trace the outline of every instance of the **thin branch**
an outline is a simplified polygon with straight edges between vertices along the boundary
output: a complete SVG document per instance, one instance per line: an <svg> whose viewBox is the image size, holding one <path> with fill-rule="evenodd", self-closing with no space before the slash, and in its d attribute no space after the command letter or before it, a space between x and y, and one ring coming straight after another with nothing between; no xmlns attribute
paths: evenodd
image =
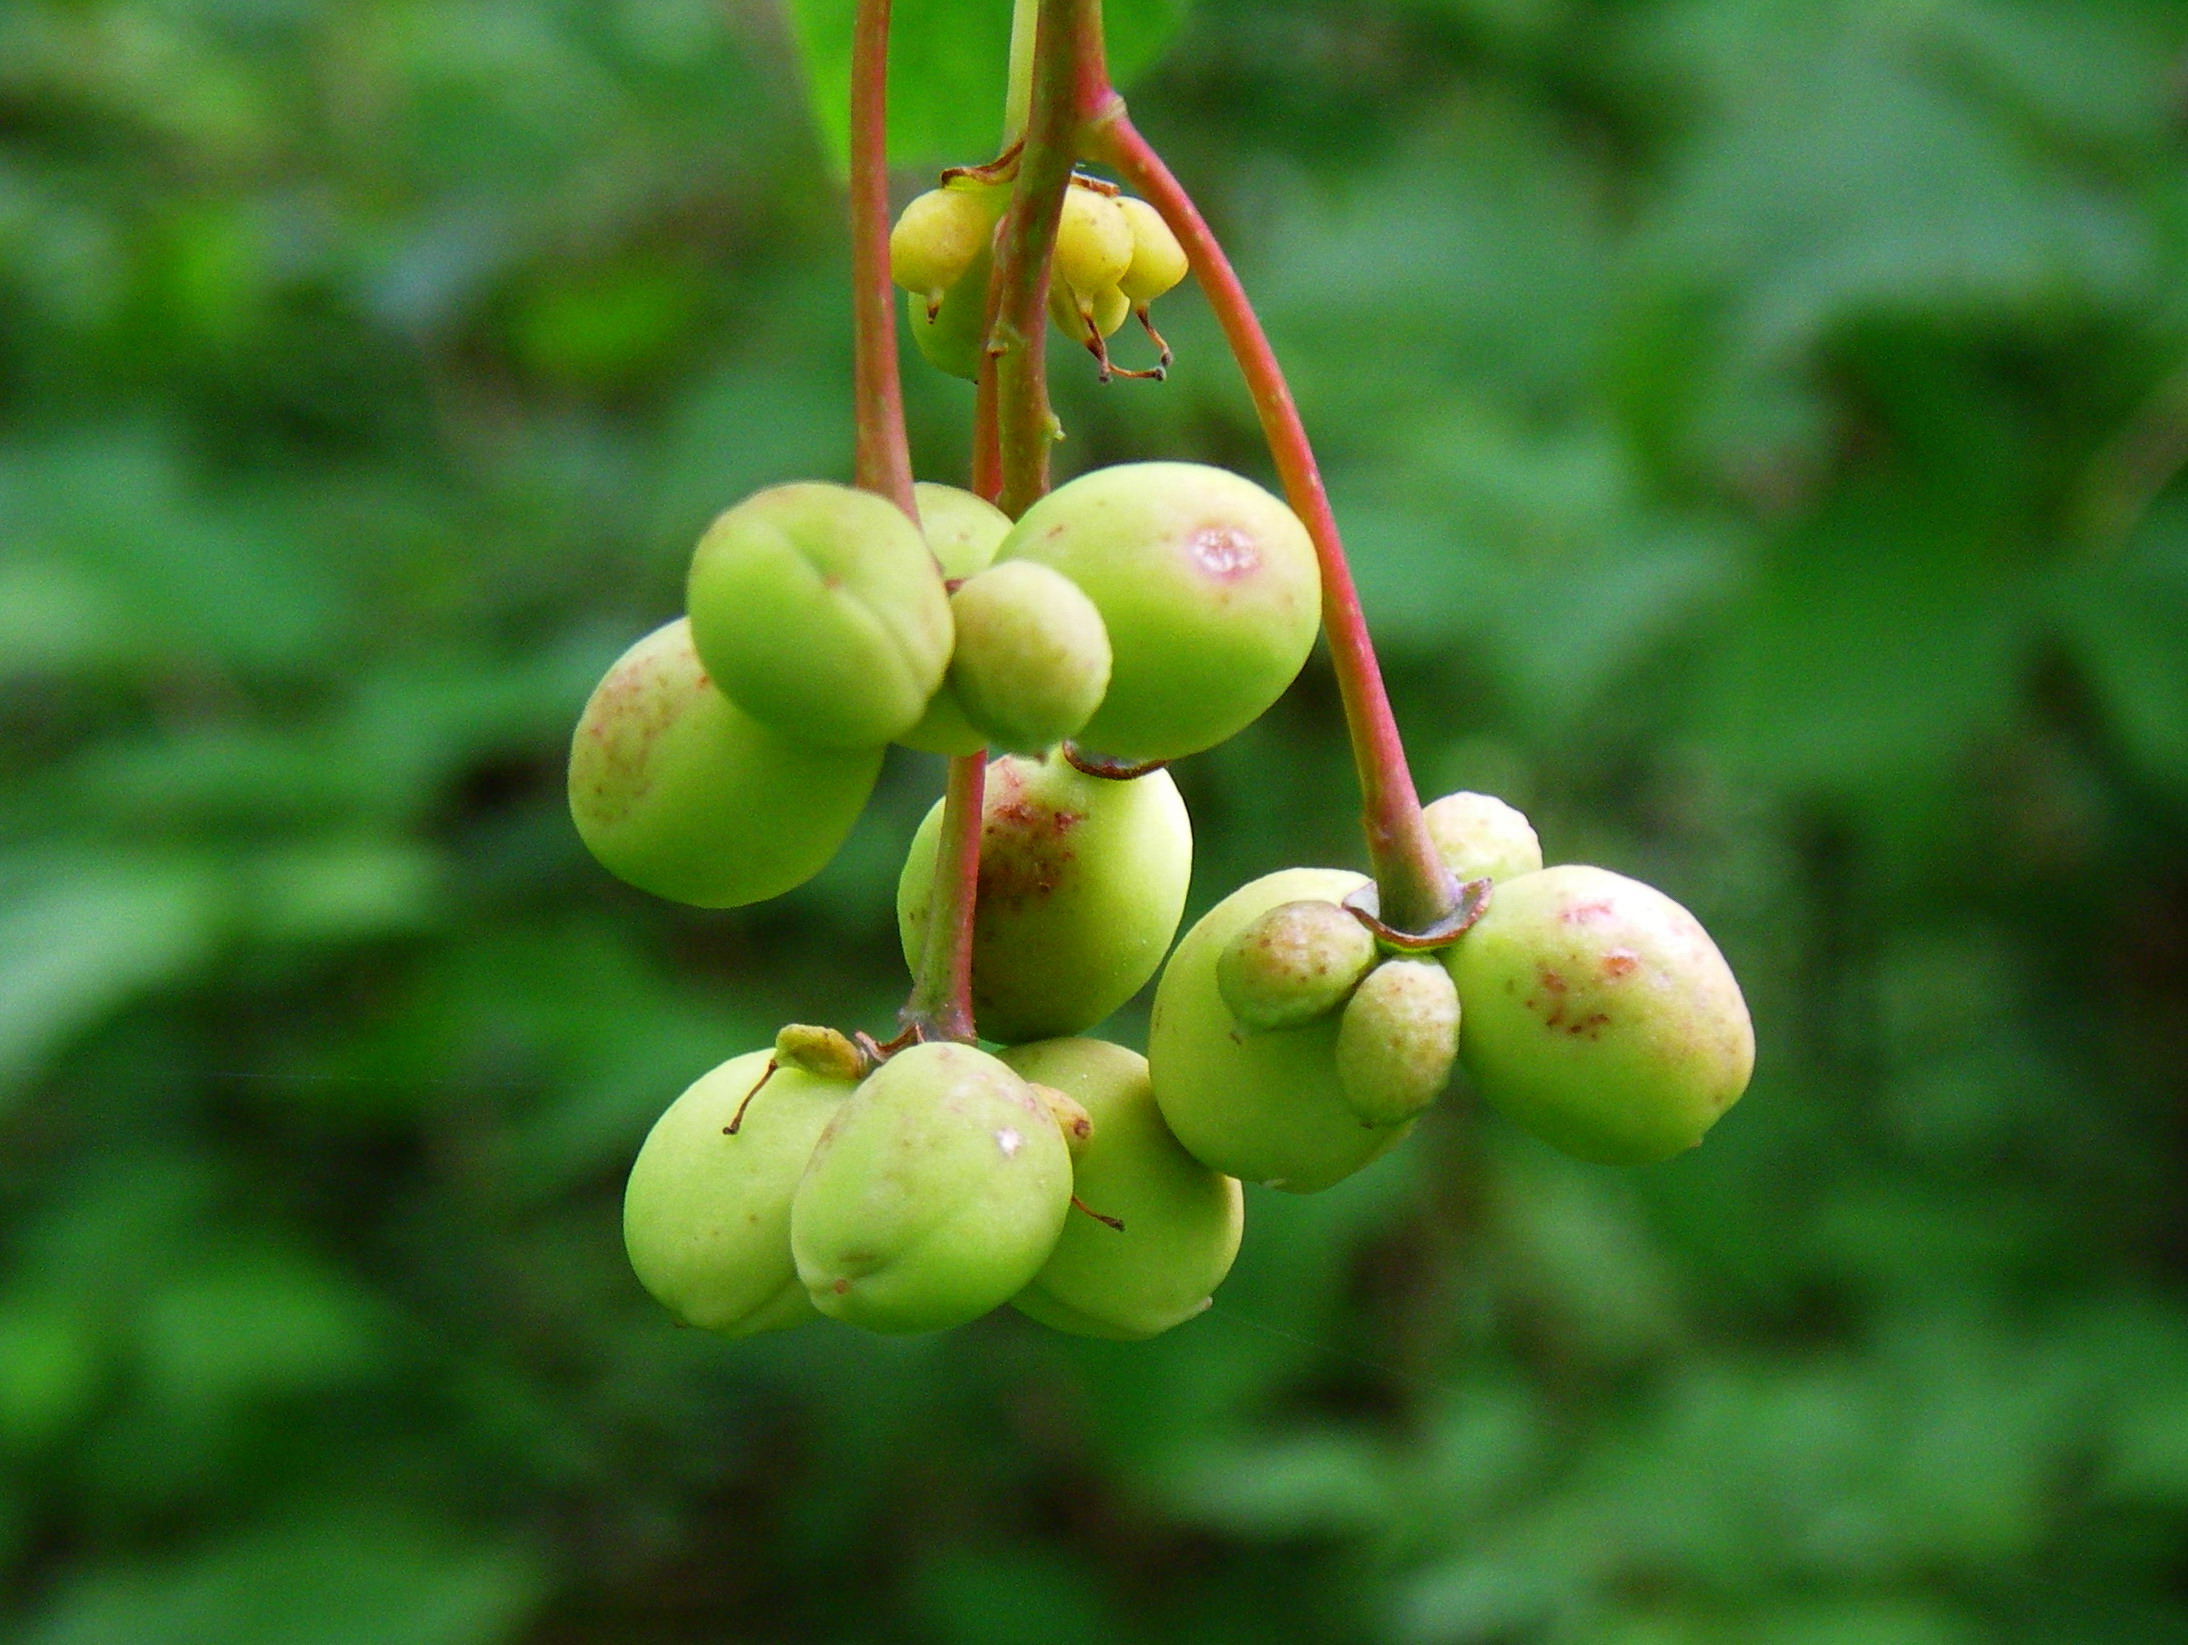
<svg viewBox="0 0 2188 1645"><path fill-rule="evenodd" d="M1112 97L1091 114L1088 136L1094 151L1155 207L1180 240L1246 381L1288 501L1310 532L1321 568L1323 615L1363 796L1363 824L1384 917L1395 927L1422 932L1451 917L1458 891L1427 830L1365 619L1318 466L1281 368L1232 265L1185 189L1129 120L1121 102Z"/></svg>
<svg viewBox="0 0 2188 1645"><path fill-rule="evenodd" d="M891 0L858 0L854 31L850 120L850 192L854 302L854 389L856 413L855 480L860 487L891 498L916 521L917 513L902 401L895 331L895 303L888 262L889 213L886 143L886 89Z"/></svg>
<svg viewBox="0 0 2188 1645"><path fill-rule="evenodd" d="M929 905L928 931L915 988L899 1019L920 1038L935 1037L970 1043L977 1037L971 1001L971 977L985 783L985 754L976 753L951 760Z"/></svg>

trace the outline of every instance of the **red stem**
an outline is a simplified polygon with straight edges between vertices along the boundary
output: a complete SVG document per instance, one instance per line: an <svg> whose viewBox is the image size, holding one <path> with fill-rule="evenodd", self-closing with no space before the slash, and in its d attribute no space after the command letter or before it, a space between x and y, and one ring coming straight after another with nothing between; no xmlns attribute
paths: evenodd
<svg viewBox="0 0 2188 1645"><path fill-rule="evenodd" d="M1082 105L1093 150L1154 206L1184 245L1194 271L1246 380L1287 499L1305 525L1317 551L1323 591L1323 616L1363 797L1363 823L1383 919L1401 930L1427 930L1454 911L1456 887L1427 830L1365 619L1318 466L1281 368L1231 263L1185 189L1126 116L1121 100L1110 94Z"/></svg>
<svg viewBox="0 0 2188 1645"><path fill-rule="evenodd" d="M854 29L850 121L850 192L854 302L854 390L856 410L855 480L860 487L891 498L916 521L918 517L901 395L888 250L890 224L886 145L887 64L891 0L858 0Z"/></svg>
<svg viewBox="0 0 2188 1645"><path fill-rule="evenodd" d="M928 933L915 988L900 1017L906 1026L920 1031L923 1038L944 1038L970 1044L977 1037L970 993L982 831L986 759L983 752L951 759L929 906Z"/></svg>

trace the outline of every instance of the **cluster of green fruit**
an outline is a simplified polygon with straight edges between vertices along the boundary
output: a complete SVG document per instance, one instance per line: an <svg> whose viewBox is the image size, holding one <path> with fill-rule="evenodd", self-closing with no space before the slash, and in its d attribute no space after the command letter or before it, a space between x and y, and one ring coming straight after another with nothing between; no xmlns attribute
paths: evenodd
<svg viewBox="0 0 2188 1645"><path fill-rule="evenodd" d="M1094 353L1106 375L1160 376L1172 357L1152 322L1150 304L1182 281L1189 269L1187 253L1153 207L1099 180L1076 174L1066 190L1054 248L1048 306L1058 332ZM969 380L977 378L986 348L986 306L996 233L1009 199L1008 182L974 171L961 171L909 202L890 235L891 278L911 296L910 330L922 354L940 370ZM1105 342L1134 314L1160 352L1160 364L1147 372L1124 372L1110 363Z"/></svg>

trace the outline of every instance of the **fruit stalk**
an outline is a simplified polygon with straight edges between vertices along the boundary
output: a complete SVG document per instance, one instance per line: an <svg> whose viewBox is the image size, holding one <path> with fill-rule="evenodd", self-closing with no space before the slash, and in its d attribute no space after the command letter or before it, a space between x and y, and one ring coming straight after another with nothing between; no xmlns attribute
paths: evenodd
<svg viewBox="0 0 2188 1645"><path fill-rule="evenodd" d="M1158 211L1181 242L1247 383L1288 502L1308 529L1319 562L1323 591L1323 615L1363 796L1363 824L1383 919L1400 930L1426 930L1446 918L1455 907L1455 887L1430 837L1325 487L1293 398L1270 343L1228 258L1188 193L1128 118L1121 101L1111 94L1083 101L1090 148Z"/></svg>
<svg viewBox="0 0 2188 1645"><path fill-rule="evenodd" d="M918 519L901 393L888 248L890 225L886 145L887 62L892 0L858 0L854 28L850 120L850 194L854 303L855 484L895 501L916 523Z"/></svg>
<svg viewBox="0 0 2188 1645"><path fill-rule="evenodd" d="M1084 108L1108 95L1099 0L1040 0L1024 146L1010 204L1000 230L990 301L989 347L995 376L995 421L1000 462L1000 507L1014 519L1049 489L1049 449L1060 433L1046 393L1044 340L1050 263L1072 168L1077 158Z"/></svg>
<svg viewBox="0 0 2188 1645"><path fill-rule="evenodd" d="M937 868L930 904L929 934L913 993L900 1016L904 1026L922 1036L971 1043L977 1038L971 1000L974 915L977 900L986 768L985 753L975 753L950 760Z"/></svg>

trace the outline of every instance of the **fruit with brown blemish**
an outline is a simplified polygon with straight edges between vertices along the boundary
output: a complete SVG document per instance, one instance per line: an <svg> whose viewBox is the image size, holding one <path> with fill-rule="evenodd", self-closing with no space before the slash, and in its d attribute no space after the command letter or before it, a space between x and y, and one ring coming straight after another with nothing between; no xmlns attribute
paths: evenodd
<svg viewBox="0 0 2188 1645"><path fill-rule="evenodd" d="M1330 1013L1296 1026L1251 1034L1242 1032L1222 996L1217 976L1220 957L1237 933L1269 910L1305 898L1336 904L1369 882L1349 871L1302 868L1273 873L1238 889L1210 910L1183 938L1165 967L1155 997L1149 1043L1150 1074L1156 1099L1171 1130L1192 1155L1212 1170L1300 1193L1327 1188L1390 1149L1412 1128L1409 1121L1383 1127L1364 1123L1347 1101L1337 1063L1340 1016Z"/></svg>
<svg viewBox="0 0 2188 1645"><path fill-rule="evenodd" d="M880 747L919 722L947 666L953 639L947 594L925 537L900 508L872 493L820 481L763 489L717 518L694 551L687 589L693 644L721 690L748 713L778 731L826 747Z"/></svg>
<svg viewBox="0 0 2188 1645"><path fill-rule="evenodd" d="M771 1052L759 1051L728 1060L692 1084L653 1125L632 1169L623 1202L623 1238L634 1272L648 1292L684 1324L734 1337L803 1324L817 1317L792 1260L791 1217L793 1196L819 1135L854 1088L849 1080L823 1078L791 1065L770 1069Z"/></svg>
<svg viewBox="0 0 2188 1645"><path fill-rule="evenodd" d="M1336 1059L1342 1093L1353 1112L1370 1125L1387 1126L1412 1118L1437 1100L1449 1084L1461 1039L1461 1005L1457 990L1444 966L1432 959L1390 959L1369 973L1346 1003L1339 1020Z"/></svg>
<svg viewBox="0 0 2188 1645"><path fill-rule="evenodd" d="M1373 936L1357 918L1333 901L1308 898L1277 905L1239 929L1219 954L1215 979L1223 1000L1246 1033L1295 1026L1336 1011L1376 963L1378 950Z"/></svg>
<svg viewBox="0 0 2188 1645"><path fill-rule="evenodd" d="M1652 887L1599 868L1568 864L1500 882L1483 917L1442 956L1465 1007L1460 1059L1479 1095L1543 1140L1584 1160L1635 1165L1667 1159L1694 1145L1746 1088L1755 1056L1752 1025L1737 982L1710 936L1687 910Z"/></svg>
<svg viewBox="0 0 2188 1645"><path fill-rule="evenodd" d="M1084 474L1032 505L1005 539L997 563L1028 559L1051 566L1078 584L1102 614L1115 659L1107 696L1076 741L1090 750L1134 761L1175 758L1210 747L1251 723L1280 696L1304 665L1320 621L1320 583L1312 544L1298 519L1283 502L1244 477L1197 463L1153 462L1117 465Z"/></svg>
<svg viewBox="0 0 2188 1645"><path fill-rule="evenodd" d="M1013 1299L1014 1306L1046 1325L1077 1334L1120 1339L1149 1338L1203 1312L1235 1259L1242 1233L1243 1197L1239 1182L1199 1164L1172 1136L1155 1103L1144 1058L1123 1047L1090 1038L1044 1040L1003 1053L1004 1059L1029 1080L1062 1091L1082 1105L1091 1122L1090 1134L1073 1159L1075 1192L1084 1206L1123 1225L1119 1228L1080 1213L1067 1217L1052 1254L1033 1281Z"/></svg>
<svg viewBox="0 0 2188 1645"><path fill-rule="evenodd" d="M934 1041L898 1052L866 1079L832 1115L812 1151L791 1205L790 1236L797 1272L816 1309L840 1321L891 1334L938 1330L970 1321L1010 1299L1037 1274L1055 1246L1073 1191L1067 1144L1050 1110L1019 1074L988 1053L963 1045Z"/></svg>
<svg viewBox="0 0 2188 1645"><path fill-rule="evenodd" d="M1422 810L1432 840L1445 866L1463 882L1483 878L1501 881L1540 870L1544 864L1539 839L1524 813L1491 795L1462 791L1440 797Z"/></svg>
<svg viewBox="0 0 2188 1645"><path fill-rule="evenodd" d="M966 720L993 746L1011 752L1036 754L1078 733L1099 706L1111 675L1112 655L1102 617L1091 601L1063 574L1032 560L999 563L963 582L950 601L957 639L946 681Z"/></svg>
<svg viewBox="0 0 2188 1645"><path fill-rule="evenodd" d="M1191 827L1182 801L1167 771L1122 781L1090 777L1054 754L1044 758L1004 757L986 768L970 995L981 1034L1011 1044L1075 1034L1095 1025L1133 996L1156 971L1181 919L1191 871ZM943 807L938 801L914 837L899 883L896 907L905 961L917 975L929 932L931 895Z"/></svg>
<svg viewBox="0 0 2188 1645"><path fill-rule="evenodd" d="M687 621L679 618L638 641L609 669L583 710L573 741L568 776L569 804L578 832L593 856L620 879L658 896L703 907L735 907L780 895L812 877L832 858L861 813L880 769L880 748L817 748L762 725L716 690L694 650Z"/></svg>

